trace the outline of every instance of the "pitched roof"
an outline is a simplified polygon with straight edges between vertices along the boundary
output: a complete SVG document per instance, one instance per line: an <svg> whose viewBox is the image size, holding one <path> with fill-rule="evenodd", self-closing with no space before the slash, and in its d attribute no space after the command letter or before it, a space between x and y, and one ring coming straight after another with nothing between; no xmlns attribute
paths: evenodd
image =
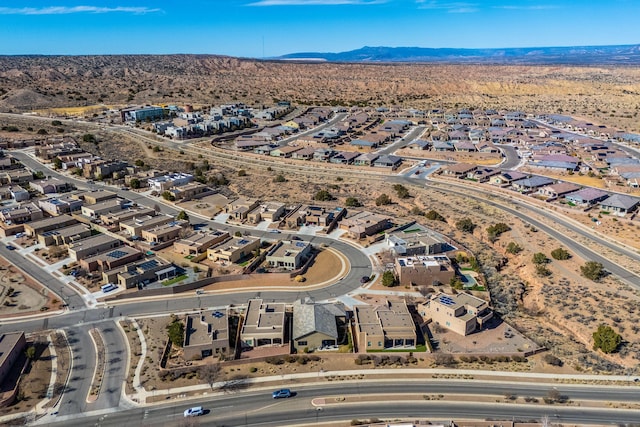
<svg viewBox="0 0 640 427"><path fill-rule="evenodd" d="M640 202L640 199L630 196L618 194L614 194L601 202L601 206L605 207L612 207L625 210L630 210L637 206Z"/></svg>
<svg viewBox="0 0 640 427"><path fill-rule="evenodd" d="M301 338L315 332L318 332L337 339L338 335L336 320L336 316L345 316L345 312L333 304L326 304L304 303L297 300L293 306L293 332L292 336L294 340Z"/></svg>

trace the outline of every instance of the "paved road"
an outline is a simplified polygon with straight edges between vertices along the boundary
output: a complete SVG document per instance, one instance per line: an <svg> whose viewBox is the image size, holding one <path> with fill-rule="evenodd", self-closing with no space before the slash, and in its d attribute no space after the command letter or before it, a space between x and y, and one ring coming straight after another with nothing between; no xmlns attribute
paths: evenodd
<svg viewBox="0 0 640 427"><path fill-rule="evenodd" d="M376 151L376 155L377 154L381 156L390 154L394 152L407 146L411 142L418 138L424 131L427 127L420 125L422 126L417 126L397 141L393 143L388 145L381 149Z"/></svg>
<svg viewBox="0 0 640 427"><path fill-rule="evenodd" d="M480 397L495 396L496 400L503 401L505 395L536 398L540 401L550 393L552 386L531 384L502 384L461 381L373 381L339 384L328 383L297 387L292 383L291 388L296 394L293 398L274 401L270 395L270 390L243 392L239 389L228 394L185 402L172 401L159 407L141 408L81 418L66 418L57 423L53 417L46 418L54 425L76 426L85 425L109 426L128 425L154 426L179 424L183 419L182 412L189 407L201 405L209 412L197 420L202 424L216 426L274 426L376 417L383 418L404 417L427 420L463 418L480 419L484 418L497 419L538 420L549 414L553 422L614 423L635 421L640 414L638 410L632 411L546 405L541 403L528 405L474 403L472 396L465 402L392 399L393 395L412 396L461 394ZM633 402L640 398L640 390L632 388L560 386L556 390L568 399L602 402L602 395L606 392L607 402ZM344 405L328 405L319 410L311 404L313 399L326 398L327 403L336 402L332 397L364 396L371 396L371 402L350 402Z"/></svg>
<svg viewBox="0 0 640 427"><path fill-rule="evenodd" d="M519 164L521 160L515 147L509 145L499 144L495 145L499 147L506 158L504 162L500 165L500 169L513 170Z"/></svg>

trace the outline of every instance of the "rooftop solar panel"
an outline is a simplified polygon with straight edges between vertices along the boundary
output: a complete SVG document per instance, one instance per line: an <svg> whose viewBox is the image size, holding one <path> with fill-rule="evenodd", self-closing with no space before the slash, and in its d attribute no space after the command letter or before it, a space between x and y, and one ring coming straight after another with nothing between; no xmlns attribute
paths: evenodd
<svg viewBox="0 0 640 427"><path fill-rule="evenodd" d="M158 261L156 260L150 260L144 262L139 265L139 268L143 270L148 270L157 266L158 265Z"/></svg>
<svg viewBox="0 0 640 427"><path fill-rule="evenodd" d="M110 257L118 259L126 255L126 252L125 252L121 250L116 250L107 254L108 257Z"/></svg>

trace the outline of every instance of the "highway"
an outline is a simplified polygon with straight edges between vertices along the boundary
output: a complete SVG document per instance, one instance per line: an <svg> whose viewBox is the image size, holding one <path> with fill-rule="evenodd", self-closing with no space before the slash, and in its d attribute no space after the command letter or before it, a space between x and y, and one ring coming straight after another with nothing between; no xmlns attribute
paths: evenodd
<svg viewBox="0 0 640 427"><path fill-rule="evenodd" d="M478 419L539 420L547 414L555 422L570 422L607 424L638 421L639 410L612 410L608 408L591 408L558 404L544 404L543 400L554 387L549 385L523 384L502 384L462 381L427 380L384 381L372 380L341 384L329 383L301 386L289 385L296 396L289 399L273 400L270 395L271 389L256 391L231 392L189 401L171 401L161 405L109 413L89 414L85 418L65 417L59 419L50 416L44 420L52 422L46 425L81 426L85 425L108 426L144 426L175 425L183 421L183 410L195 406L203 406L208 412L197 420L200 424L212 426L279 426L376 417L386 419L398 417L425 420ZM605 393L607 402L631 402L640 400L639 388L584 387L558 385L556 389L560 395L571 401L587 401L602 402ZM539 403L527 405L504 402L507 395L536 398ZM335 398L349 398L349 402L341 403ZM438 395L449 396L446 401ZM476 396L483 401L473 401Z"/></svg>

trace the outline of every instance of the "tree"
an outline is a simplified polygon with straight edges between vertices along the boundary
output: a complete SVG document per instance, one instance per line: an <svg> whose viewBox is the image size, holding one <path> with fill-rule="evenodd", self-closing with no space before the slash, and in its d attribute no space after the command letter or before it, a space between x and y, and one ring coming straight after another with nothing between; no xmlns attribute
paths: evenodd
<svg viewBox="0 0 640 427"><path fill-rule="evenodd" d="M130 187L134 189L138 189L141 187L141 183L139 179L137 178L132 178L129 183Z"/></svg>
<svg viewBox="0 0 640 427"><path fill-rule="evenodd" d="M515 255L519 253L524 249L516 243L515 242L511 242L507 245L506 250L506 252L510 254Z"/></svg>
<svg viewBox="0 0 640 427"><path fill-rule="evenodd" d="M404 199L409 197L409 192L407 188L400 184L395 184L393 187L396 192L397 196L401 199Z"/></svg>
<svg viewBox="0 0 640 427"><path fill-rule="evenodd" d="M533 263L537 265L543 265L549 262L549 260L544 253L538 252L533 255Z"/></svg>
<svg viewBox="0 0 640 427"><path fill-rule="evenodd" d="M26 357L30 360L35 360L36 356L36 349L34 346L30 346L26 349L25 353Z"/></svg>
<svg viewBox="0 0 640 427"><path fill-rule="evenodd" d="M59 157L55 157L53 160L53 164L55 169L57 170L62 168L62 162L60 158Z"/></svg>
<svg viewBox="0 0 640 427"><path fill-rule="evenodd" d="M491 242L495 242L501 234L510 230L511 230L509 226L507 224L503 223L497 223L487 228L488 238Z"/></svg>
<svg viewBox="0 0 640 427"><path fill-rule="evenodd" d="M411 214L413 215L424 216L425 214L425 212L417 206L414 206L410 211Z"/></svg>
<svg viewBox="0 0 640 427"><path fill-rule="evenodd" d="M184 338L184 326L181 321L176 319L172 323L167 326L169 339L172 343L178 347L182 347Z"/></svg>
<svg viewBox="0 0 640 427"><path fill-rule="evenodd" d="M468 218L464 218L464 219L457 221L455 225L457 229L463 232L469 233L473 233L473 232L476 227L476 226L472 221L472 220Z"/></svg>
<svg viewBox="0 0 640 427"><path fill-rule="evenodd" d="M425 217L430 220L435 220L444 222L446 221L445 217L441 215L441 214L434 210L430 210L430 211L426 213Z"/></svg>
<svg viewBox="0 0 640 427"><path fill-rule="evenodd" d="M376 206L388 205L392 203L392 201L390 197L387 194L383 193L375 199L375 202Z"/></svg>
<svg viewBox="0 0 640 427"><path fill-rule="evenodd" d="M283 174L278 174L274 179L273 181L277 183L282 183L287 181Z"/></svg>
<svg viewBox="0 0 640 427"><path fill-rule="evenodd" d="M314 196L314 200L319 201L328 201L333 200L333 196L326 190L319 190Z"/></svg>
<svg viewBox="0 0 640 427"><path fill-rule="evenodd" d="M593 346L594 350L600 349L602 351L607 354L611 353L616 351L622 340L622 337L614 331L611 327L607 325L601 324L596 331L592 334L594 342Z"/></svg>
<svg viewBox="0 0 640 427"><path fill-rule="evenodd" d="M44 179L45 177L45 175L43 171L35 171L33 174L33 178L36 179Z"/></svg>
<svg viewBox="0 0 640 427"><path fill-rule="evenodd" d="M236 231L234 234L235 237L242 237L242 232L240 231Z"/></svg>
<svg viewBox="0 0 640 427"><path fill-rule="evenodd" d="M83 135L83 141L87 143L97 143L97 139L96 139L95 135L88 133Z"/></svg>
<svg viewBox="0 0 640 427"><path fill-rule="evenodd" d="M545 265L543 264L540 264L536 265L536 274L541 277L547 277L551 275L552 274L551 270Z"/></svg>
<svg viewBox="0 0 640 427"><path fill-rule="evenodd" d="M570 258L571 257L570 253L566 250L562 248L558 248L554 250L551 253L552 258L556 260L566 260Z"/></svg>
<svg viewBox="0 0 640 427"><path fill-rule="evenodd" d="M142 160L140 159L136 159L138 160L135 160L134 165L139 167L143 167L145 164L146 163Z"/></svg>
<svg viewBox="0 0 640 427"><path fill-rule="evenodd" d="M163 199L170 201L175 201L175 196L169 191L167 190L163 192L161 196L163 197Z"/></svg>
<svg viewBox="0 0 640 427"><path fill-rule="evenodd" d="M189 217L185 210L183 210L179 212L176 218L178 220L180 220L189 221Z"/></svg>
<svg viewBox="0 0 640 427"><path fill-rule="evenodd" d="M396 278L393 272L388 270L383 273L382 278L382 285L386 287L391 287L395 285L396 283Z"/></svg>
<svg viewBox="0 0 640 427"><path fill-rule="evenodd" d="M449 285L454 289L460 290L463 289L463 284L462 280L458 277L452 277L450 280L450 281Z"/></svg>
<svg viewBox="0 0 640 427"><path fill-rule="evenodd" d="M345 205L348 207L357 207L362 206L358 199L353 197L348 197L345 202Z"/></svg>
<svg viewBox="0 0 640 427"><path fill-rule="evenodd" d="M209 385L212 390L214 385L222 376L223 372L219 362L210 363L203 366L198 370L199 377L206 381Z"/></svg>
<svg viewBox="0 0 640 427"><path fill-rule="evenodd" d="M606 274L604 267L601 263L593 261L587 261L584 265L580 267L581 273L584 277L597 282Z"/></svg>

